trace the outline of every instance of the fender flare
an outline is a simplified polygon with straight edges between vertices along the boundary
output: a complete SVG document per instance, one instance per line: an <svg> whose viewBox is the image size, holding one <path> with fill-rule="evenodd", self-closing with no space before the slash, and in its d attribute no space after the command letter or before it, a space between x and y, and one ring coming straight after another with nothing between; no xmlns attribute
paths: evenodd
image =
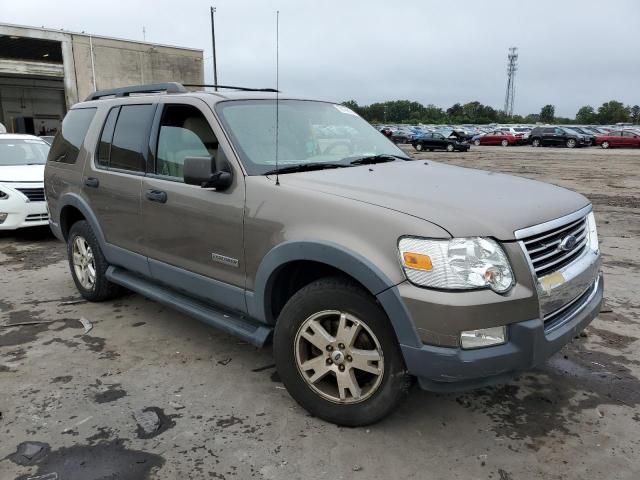
<svg viewBox="0 0 640 480"><path fill-rule="evenodd" d="M400 344L418 347L422 344L414 324L401 298L395 283L390 280L378 267L365 257L340 245L327 242L299 241L290 241L277 246L267 253L260 264L256 277L254 292L247 292L247 307L249 315L264 323L276 323L268 314L271 310L271 295L274 281L279 270L290 262L304 260L313 261L331 266L343 272L358 281L378 300L391 322Z"/></svg>
<svg viewBox="0 0 640 480"><path fill-rule="evenodd" d="M70 206L74 207L79 210L90 225L104 253L106 250L106 241L103 232L95 215L85 200L80 195L73 193L65 193L60 200L60 218L65 207ZM60 220L59 226L62 230L62 225Z"/></svg>

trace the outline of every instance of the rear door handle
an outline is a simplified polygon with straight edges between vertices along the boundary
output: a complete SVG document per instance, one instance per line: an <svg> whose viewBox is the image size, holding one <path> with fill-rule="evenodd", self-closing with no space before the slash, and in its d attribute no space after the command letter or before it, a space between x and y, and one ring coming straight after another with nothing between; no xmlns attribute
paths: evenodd
<svg viewBox="0 0 640 480"><path fill-rule="evenodd" d="M147 190L145 194L145 195L148 200L160 203L166 203L167 199L167 193L163 191L155 190Z"/></svg>
<svg viewBox="0 0 640 480"><path fill-rule="evenodd" d="M86 178L84 182L85 186L93 188L95 188L99 187L99 181L97 178L89 177L87 178Z"/></svg>

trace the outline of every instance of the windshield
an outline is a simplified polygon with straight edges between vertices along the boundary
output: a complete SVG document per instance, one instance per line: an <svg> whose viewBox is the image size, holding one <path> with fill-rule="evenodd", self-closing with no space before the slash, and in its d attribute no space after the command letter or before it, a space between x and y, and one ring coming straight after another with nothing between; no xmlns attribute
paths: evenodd
<svg viewBox="0 0 640 480"><path fill-rule="evenodd" d="M315 101L281 100L278 109L278 169L298 165L324 163L334 163L338 165L349 165L354 158L379 155L391 155L406 156L403 152L367 122L348 108L340 105ZM216 110L236 149L249 175L261 175L274 170L276 162L276 100L236 100L217 103Z"/></svg>
<svg viewBox="0 0 640 480"><path fill-rule="evenodd" d="M0 139L0 166L13 166L18 165L45 164L50 146L41 140L33 139Z"/></svg>

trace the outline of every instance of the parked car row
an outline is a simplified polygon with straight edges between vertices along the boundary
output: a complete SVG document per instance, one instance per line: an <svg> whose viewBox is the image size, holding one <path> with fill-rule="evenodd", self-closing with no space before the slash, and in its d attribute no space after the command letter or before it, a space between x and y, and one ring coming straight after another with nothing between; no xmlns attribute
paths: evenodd
<svg viewBox="0 0 640 480"><path fill-rule="evenodd" d="M508 126L504 125L484 126L472 126L468 125L458 126L447 125L391 126L375 126L395 143L412 144L417 151L429 150L468 151L471 144L477 146L488 145L515 146L513 145L550 146L573 148L597 145L603 148L625 147L629 148L640 147L640 127L618 126L613 127L595 126L528 126L524 125Z"/></svg>

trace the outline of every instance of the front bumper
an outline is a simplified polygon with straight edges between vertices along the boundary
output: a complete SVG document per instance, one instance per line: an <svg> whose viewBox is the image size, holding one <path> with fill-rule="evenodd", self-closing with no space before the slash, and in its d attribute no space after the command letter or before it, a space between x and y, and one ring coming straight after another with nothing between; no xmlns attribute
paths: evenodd
<svg viewBox="0 0 640 480"><path fill-rule="evenodd" d="M549 332L545 332L543 320L539 318L508 324L508 342L502 345L474 350L466 350L426 345L418 348L407 346L401 346L405 361L409 372L417 377L422 388L431 391L455 391L478 387L498 382L506 378L515 371L526 370L541 364L570 341L598 315L603 298L604 280L600 272L585 299L568 314L561 327Z"/></svg>
<svg viewBox="0 0 640 480"><path fill-rule="evenodd" d="M8 213L7 217L0 225L0 230L14 230L27 227L41 226L49 224L49 219L46 202L26 202L19 199L14 200L11 198L0 201L0 213Z"/></svg>

